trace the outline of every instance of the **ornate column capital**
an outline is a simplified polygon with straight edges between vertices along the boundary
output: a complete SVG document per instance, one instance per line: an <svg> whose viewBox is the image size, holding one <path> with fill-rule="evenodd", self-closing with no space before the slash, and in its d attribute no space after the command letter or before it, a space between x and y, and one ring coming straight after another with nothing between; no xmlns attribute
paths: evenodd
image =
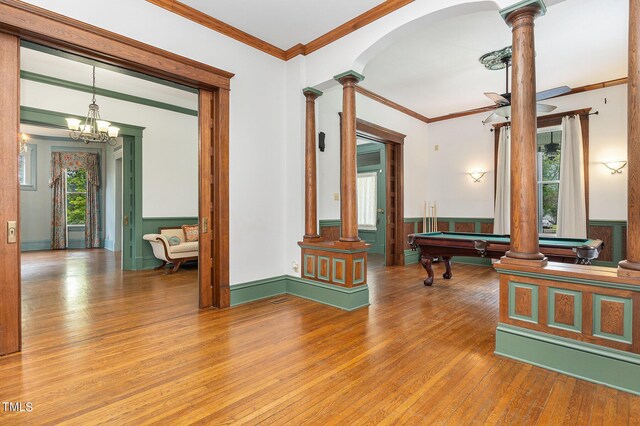
<svg viewBox="0 0 640 426"><path fill-rule="evenodd" d="M307 99L308 100L314 100L321 96L322 96L323 92L314 88L310 87L307 87L302 90L303 94Z"/></svg>
<svg viewBox="0 0 640 426"><path fill-rule="evenodd" d="M334 76L334 80L338 81L340 84L344 85L350 83L356 84L364 80L364 76L352 70L350 70Z"/></svg>
<svg viewBox="0 0 640 426"><path fill-rule="evenodd" d="M531 15L535 17L544 15L547 9L543 0L523 0L512 5L502 9L499 12L502 17L509 26L513 26L514 22L518 16Z"/></svg>

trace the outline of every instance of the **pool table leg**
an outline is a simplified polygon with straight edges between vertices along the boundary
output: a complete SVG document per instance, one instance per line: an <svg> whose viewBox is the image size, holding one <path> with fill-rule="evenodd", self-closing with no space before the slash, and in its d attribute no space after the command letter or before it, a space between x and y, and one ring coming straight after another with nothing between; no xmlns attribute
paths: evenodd
<svg viewBox="0 0 640 426"><path fill-rule="evenodd" d="M449 256L442 256L446 270L442 277L445 279L449 279L452 277L451 264L451 257Z"/></svg>
<svg viewBox="0 0 640 426"><path fill-rule="evenodd" d="M425 278L424 283L425 286L430 286L433 284L434 276L432 265L433 258L430 256L421 255L420 259L420 263L425 270L426 270L428 274L427 278Z"/></svg>

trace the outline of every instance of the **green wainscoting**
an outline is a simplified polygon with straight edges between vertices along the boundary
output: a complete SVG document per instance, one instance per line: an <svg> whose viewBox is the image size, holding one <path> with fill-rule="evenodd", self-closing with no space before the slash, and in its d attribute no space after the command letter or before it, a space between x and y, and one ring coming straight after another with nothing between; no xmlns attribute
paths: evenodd
<svg viewBox="0 0 640 426"><path fill-rule="evenodd" d="M158 233L158 229L162 227L177 227L187 224L198 224L198 217L166 217L164 218L142 218L142 235L149 234ZM136 258L136 269L149 269L157 266L162 263L153 255L153 251L149 242L142 239L141 235L142 246L141 255Z"/></svg>
<svg viewBox="0 0 640 426"><path fill-rule="evenodd" d="M617 267L618 262L624 259L626 255L625 245L626 221L602 220L590 220L589 225L589 238L596 238L605 241L605 248L598 259L592 263L599 266ZM444 217L438 219L438 230L452 232L469 232L480 233L492 230L493 218L464 218ZM410 217L404 219L405 227L404 239L410 233L422 232L423 217ZM473 257L466 257L458 256L453 258L453 262L480 265L491 265L491 260ZM405 264L419 263L419 253L405 246ZM341 220L331 219L333 220L319 220L319 229L336 227L339 229L341 225Z"/></svg>
<svg viewBox="0 0 640 426"><path fill-rule="evenodd" d="M246 303L283 294L289 294L315 301L323 304L350 311L369 305L369 289L367 285L350 288L322 284L317 282L289 275L284 275L230 286L231 300L231 305L235 306Z"/></svg>
<svg viewBox="0 0 640 426"><path fill-rule="evenodd" d="M499 323L496 332L496 354L528 363L564 374L640 395L640 356L630 353L535 331L510 325Z"/></svg>

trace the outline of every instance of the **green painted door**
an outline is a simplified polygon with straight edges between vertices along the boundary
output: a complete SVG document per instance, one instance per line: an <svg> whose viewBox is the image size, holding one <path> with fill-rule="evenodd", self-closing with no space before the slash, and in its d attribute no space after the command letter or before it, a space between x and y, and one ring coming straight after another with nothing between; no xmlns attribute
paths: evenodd
<svg viewBox="0 0 640 426"><path fill-rule="evenodd" d="M359 220L359 229L358 236L372 246L368 253L385 255L386 229L386 152L384 144L371 142L363 144L357 146L358 164L358 175L359 179L372 179L375 175L376 203L375 213L373 212L368 217L371 219L375 218L373 222L362 225ZM363 185L359 184L359 190L362 190ZM359 211L359 219L363 217Z"/></svg>
<svg viewBox="0 0 640 426"><path fill-rule="evenodd" d="M123 270L131 270L135 269L133 242L134 242L134 229L135 185L135 152L134 148L135 142L135 138L131 136L123 136L123 162L122 221L122 241L121 262Z"/></svg>

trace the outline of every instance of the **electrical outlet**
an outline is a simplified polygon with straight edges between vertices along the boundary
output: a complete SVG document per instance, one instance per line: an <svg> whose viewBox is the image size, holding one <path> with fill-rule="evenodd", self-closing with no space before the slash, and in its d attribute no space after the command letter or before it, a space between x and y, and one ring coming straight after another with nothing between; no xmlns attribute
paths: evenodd
<svg viewBox="0 0 640 426"><path fill-rule="evenodd" d="M439 151L439 146L437 143L434 147L434 151Z"/></svg>
<svg viewBox="0 0 640 426"><path fill-rule="evenodd" d="M334 193L334 201L339 201L340 197L339 199L339 193Z"/></svg>

